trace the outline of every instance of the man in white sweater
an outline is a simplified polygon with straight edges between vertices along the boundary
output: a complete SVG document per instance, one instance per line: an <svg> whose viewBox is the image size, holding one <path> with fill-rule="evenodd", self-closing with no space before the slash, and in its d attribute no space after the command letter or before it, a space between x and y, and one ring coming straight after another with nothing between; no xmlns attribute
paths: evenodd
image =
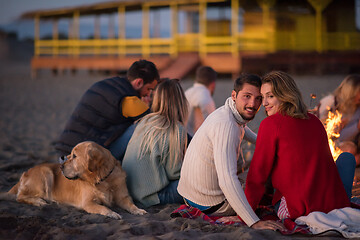
<svg viewBox="0 0 360 240"><path fill-rule="evenodd" d="M213 100L212 96L214 92L216 84L217 73L214 69L208 66L201 66L197 68L196 73L195 81L194 85L185 91L186 97L189 103L189 115L186 126L189 133L192 137L206 117L216 109L214 100Z"/></svg>
<svg viewBox="0 0 360 240"><path fill-rule="evenodd" d="M252 209L247 200L240 182L237 175L237 161L241 152L240 147L241 142L244 136L246 123L253 119L258 111L262 101L260 90L261 84L261 80L257 75L243 74L235 81L233 90L231 96L226 100L225 105L216 110L206 118L204 122L195 134L190 143L185 155L178 186L178 192L185 200L187 204L197 208L209 215L216 216L228 216L237 215L250 227L261 229L283 229L282 225L274 221L260 221Z"/></svg>

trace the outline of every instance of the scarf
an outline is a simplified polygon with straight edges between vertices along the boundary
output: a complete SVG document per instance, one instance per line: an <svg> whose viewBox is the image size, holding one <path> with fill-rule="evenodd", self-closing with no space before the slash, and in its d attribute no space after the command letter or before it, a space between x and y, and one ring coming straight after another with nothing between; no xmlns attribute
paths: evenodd
<svg viewBox="0 0 360 240"><path fill-rule="evenodd" d="M238 111L237 111L235 102L233 101L231 97L230 97L226 100L225 105L225 106L229 107L231 110L234 117L236 121L239 125L245 125L250 121L248 120L244 120Z"/></svg>

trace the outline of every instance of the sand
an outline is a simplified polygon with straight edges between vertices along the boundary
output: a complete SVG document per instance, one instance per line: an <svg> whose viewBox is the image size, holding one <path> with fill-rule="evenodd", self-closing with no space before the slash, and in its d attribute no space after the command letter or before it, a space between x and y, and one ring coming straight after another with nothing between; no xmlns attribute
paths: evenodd
<svg viewBox="0 0 360 240"><path fill-rule="evenodd" d="M79 99L86 89L93 83L107 77L99 74L91 75L86 72L80 72L74 76L69 73L53 77L49 71L43 71L37 79L30 79L30 63L28 57L7 59L2 55L0 69L0 191L7 191L17 182L22 172L37 164L45 162L57 162L58 157L53 146L53 142L59 134ZM119 208L112 208L123 216L123 220L116 220L99 215L87 213L72 207L53 203L43 207L39 207L8 201L0 201L0 239L149 239L303 239L308 237L301 235L284 236L279 233L268 230L254 230L247 227L240 227L211 225L199 219L194 220L178 218L172 219L169 214L180 206L175 204L163 206L156 206L146 209L149 213L143 216L132 215ZM334 89L344 76L302 76L297 79L305 97L310 100L309 93L315 93L319 96L324 95ZM228 79L219 80L215 94L216 105L221 106L230 94L232 86L232 80ZM250 126L256 131L261 120L264 116L261 109L257 117ZM192 84L191 80L184 80L183 85L185 89ZM321 239L341 239L335 236L328 236Z"/></svg>

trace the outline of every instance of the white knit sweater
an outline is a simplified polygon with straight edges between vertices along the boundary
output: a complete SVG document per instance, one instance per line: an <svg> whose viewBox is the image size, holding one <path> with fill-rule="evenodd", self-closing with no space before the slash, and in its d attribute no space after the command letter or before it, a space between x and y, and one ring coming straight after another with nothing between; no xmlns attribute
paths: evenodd
<svg viewBox="0 0 360 240"><path fill-rule="evenodd" d="M200 205L207 206L213 206L220 203L226 199L238 215L250 226L259 220L249 204L246 198L240 182L237 176L237 162L240 152L240 145L244 135L245 122L237 111L234 103L232 99L228 98L224 105L209 115L196 133L191 141L187 150L185 156L181 171L180 179L178 187L178 192L185 198Z"/></svg>

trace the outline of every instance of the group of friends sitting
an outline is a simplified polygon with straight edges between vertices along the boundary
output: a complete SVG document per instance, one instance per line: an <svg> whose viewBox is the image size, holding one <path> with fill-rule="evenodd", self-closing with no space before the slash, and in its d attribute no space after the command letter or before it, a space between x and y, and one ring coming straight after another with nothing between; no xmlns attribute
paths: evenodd
<svg viewBox="0 0 360 240"><path fill-rule="evenodd" d="M129 192L136 204L147 207L159 204L179 203L194 207L211 216L222 216L224 222L228 219L240 219L250 227L257 229L284 229L279 221L262 220L254 213L265 193L271 192L272 203L280 219L289 218L294 219L317 211L327 213L333 210L351 206L351 197L355 168L359 158L360 100L360 75L349 75L332 94L321 101L314 114L307 107L293 78L283 71L272 71L261 77L253 74L242 74L235 80L233 89L223 106L216 109L212 96L215 88L216 72L210 67L202 66L197 69L194 85L185 92L178 79L161 79L155 64L146 60L140 60L133 63L127 72L127 76L110 78L97 82L86 91L68 121L56 144L57 151L66 156L76 144L83 141L93 141L109 149L114 156L120 161L127 174L127 184ZM334 163L323 122L329 109L342 111L344 120L339 139L351 147L342 153ZM244 139L256 145L249 169L245 172L237 166L242 157L241 144ZM257 135L246 124L255 117L262 103L267 116L261 123Z"/></svg>

